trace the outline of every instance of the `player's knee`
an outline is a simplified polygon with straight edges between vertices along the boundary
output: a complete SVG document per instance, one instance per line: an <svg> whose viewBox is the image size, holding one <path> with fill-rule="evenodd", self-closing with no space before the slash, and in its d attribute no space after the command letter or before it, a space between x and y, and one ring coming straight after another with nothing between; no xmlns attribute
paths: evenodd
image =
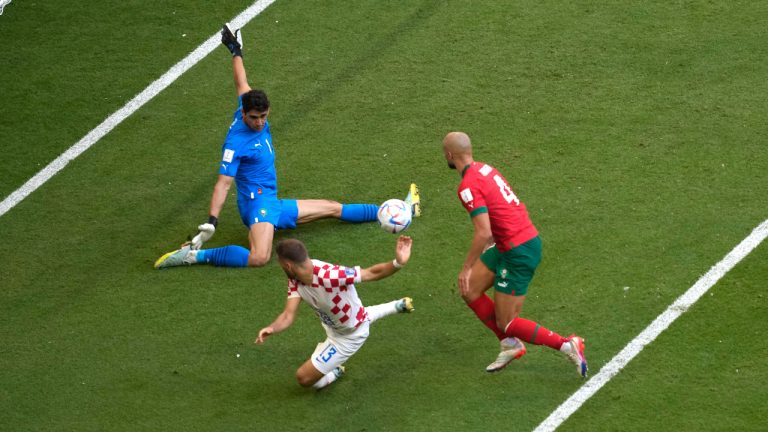
<svg viewBox="0 0 768 432"><path fill-rule="evenodd" d="M248 258L248 265L251 267L261 267L267 264L270 259L270 254L266 253L251 252Z"/></svg>
<svg viewBox="0 0 768 432"><path fill-rule="evenodd" d="M464 293L463 291L461 294L462 299L468 304L473 302L483 295L485 292L485 290L479 289L476 287L470 286L468 292Z"/></svg>
<svg viewBox="0 0 768 432"><path fill-rule="evenodd" d="M469 304L475 301L479 296L474 293L471 292L466 294L462 293L461 295L462 299L468 304Z"/></svg>
<svg viewBox="0 0 768 432"><path fill-rule="evenodd" d="M296 378L299 385L306 388L307 387L311 387L315 382L312 378L303 374L299 371L297 371L296 374Z"/></svg>
<svg viewBox="0 0 768 432"><path fill-rule="evenodd" d="M503 331L506 331L507 326L509 326L514 320L517 316L516 314L510 315L501 314L501 315L497 313L496 324L499 329Z"/></svg>

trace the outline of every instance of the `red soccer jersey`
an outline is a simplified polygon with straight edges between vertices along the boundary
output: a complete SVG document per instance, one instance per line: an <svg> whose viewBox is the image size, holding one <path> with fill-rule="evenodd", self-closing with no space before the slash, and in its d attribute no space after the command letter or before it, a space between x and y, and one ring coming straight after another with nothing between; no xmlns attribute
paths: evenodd
<svg viewBox="0 0 768 432"><path fill-rule="evenodd" d="M472 217L482 213L488 213L493 237L500 252L505 252L516 246L525 243L539 234L529 217L525 206L517 197L499 171L489 165L479 162L474 162L463 170L461 182L458 189L458 195L463 205Z"/></svg>

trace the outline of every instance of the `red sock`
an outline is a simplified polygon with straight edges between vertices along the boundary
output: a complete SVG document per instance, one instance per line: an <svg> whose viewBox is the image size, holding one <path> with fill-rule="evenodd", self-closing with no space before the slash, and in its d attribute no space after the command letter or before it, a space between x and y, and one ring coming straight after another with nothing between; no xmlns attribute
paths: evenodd
<svg viewBox="0 0 768 432"><path fill-rule="evenodd" d="M506 335L496 326L495 305L492 299L488 295L484 294L483 295L471 303L468 303L468 307L473 310L476 315L484 324L488 328L495 333L499 340L505 339Z"/></svg>
<svg viewBox="0 0 768 432"><path fill-rule="evenodd" d="M505 329L506 336L518 338L525 342L529 342L538 345L545 345L557 350L559 350L561 346L567 339L552 331L541 326L537 323L523 318L517 317L510 322Z"/></svg>

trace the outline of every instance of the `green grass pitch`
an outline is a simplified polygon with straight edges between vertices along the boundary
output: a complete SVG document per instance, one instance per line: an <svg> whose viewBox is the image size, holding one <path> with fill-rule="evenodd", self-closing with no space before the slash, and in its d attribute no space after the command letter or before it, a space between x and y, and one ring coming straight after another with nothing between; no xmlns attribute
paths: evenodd
<svg viewBox="0 0 768 432"><path fill-rule="evenodd" d="M279 0L245 27L245 62L251 84L269 92L281 196L372 203L403 196L411 180L421 185L425 214L407 231L414 239L413 261L395 277L357 287L366 305L412 295L417 312L376 322L366 346L348 362L348 375L323 392L305 391L294 382L294 372L325 334L306 306L291 329L256 347L252 342L260 328L271 321L284 305L285 276L274 263L262 269L223 269L203 266L154 272L152 261L184 240L205 217L223 138L235 105L228 52L221 47L0 219L0 431L260 430L341 431L531 430L583 383L572 365L547 348L529 346L529 354L497 375L483 372L496 354L497 343L457 296L456 277L470 240L471 224L454 193L460 177L445 167L439 142L448 130L466 130L474 140L476 158L498 167L524 202L542 234L545 256L530 289L523 315L566 335L576 331L587 339L591 373L595 373L673 301L767 217L768 187L768 46L765 42L768 7L764 2L351 1ZM7 196L250 4L248 0L61 2L12 1L0 18L0 198ZM768 247L763 243L563 425L561 430L762 430L768 422L766 292ZM391 258L395 239L375 226L323 221L276 235L303 239L314 257L338 263L368 265ZM233 197L229 198L211 246L247 243Z"/></svg>

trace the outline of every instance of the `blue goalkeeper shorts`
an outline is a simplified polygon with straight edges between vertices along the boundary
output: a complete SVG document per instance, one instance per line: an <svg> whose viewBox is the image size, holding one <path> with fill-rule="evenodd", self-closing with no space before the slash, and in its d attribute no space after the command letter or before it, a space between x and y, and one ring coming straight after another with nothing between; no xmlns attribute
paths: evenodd
<svg viewBox="0 0 768 432"><path fill-rule="evenodd" d="M238 197L238 207L242 222L250 229L253 224L263 222L267 222L273 225L277 229L295 229L298 215L297 200L286 199L282 200L276 197L259 195L252 199L245 197Z"/></svg>

